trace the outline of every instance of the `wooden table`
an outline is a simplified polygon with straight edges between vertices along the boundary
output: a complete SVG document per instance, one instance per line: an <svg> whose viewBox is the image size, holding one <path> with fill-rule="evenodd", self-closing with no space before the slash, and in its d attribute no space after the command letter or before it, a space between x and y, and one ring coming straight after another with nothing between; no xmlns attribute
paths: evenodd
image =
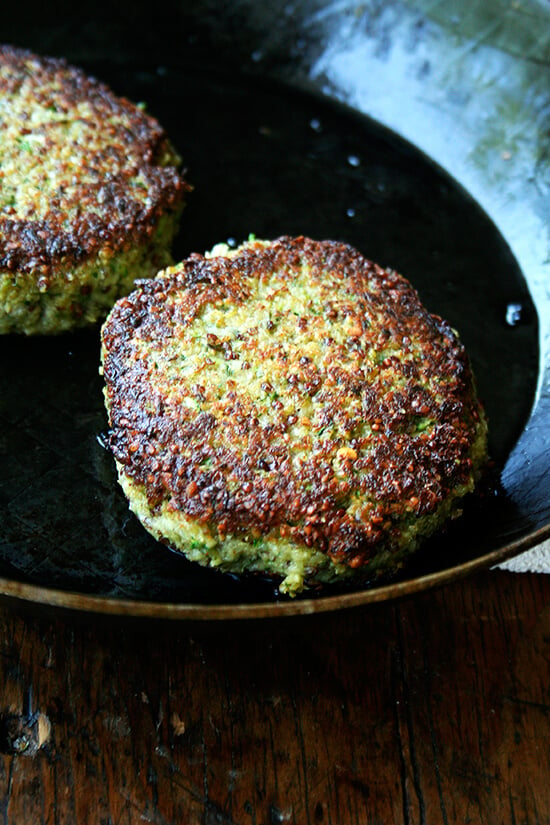
<svg viewBox="0 0 550 825"><path fill-rule="evenodd" d="M253 825L363 825L471 823L475 825L547 825L550 821L550 576L490 571L406 601L299 619L199 624L118 620L56 612L33 616L7 605L2 608L0 662L1 693L0 822L4 825L64 824Z"/></svg>

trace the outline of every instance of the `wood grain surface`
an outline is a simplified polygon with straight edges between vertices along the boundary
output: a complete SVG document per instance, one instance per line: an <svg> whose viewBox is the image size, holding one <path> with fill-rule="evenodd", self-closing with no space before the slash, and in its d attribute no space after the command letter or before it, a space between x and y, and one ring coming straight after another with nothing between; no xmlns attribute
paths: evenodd
<svg viewBox="0 0 550 825"><path fill-rule="evenodd" d="M353 825L444 825L448 823L549 825L550 821L550 577L491 571L403 602L297 619L201 624L117 620L60 613L32 615L5 604L0 611L0 824L155 825Z"/></svg>

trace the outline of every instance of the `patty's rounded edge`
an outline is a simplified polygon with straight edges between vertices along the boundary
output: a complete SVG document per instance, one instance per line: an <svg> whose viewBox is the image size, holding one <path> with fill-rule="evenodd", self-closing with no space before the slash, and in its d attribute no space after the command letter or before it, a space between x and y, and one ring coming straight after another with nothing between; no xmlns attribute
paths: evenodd
<svg viewBox="0 0 550 825"><path fill-rule="evenodd" d="M104 318L116 299L129 291L137 277L151 277L174 261L169 252L179 224L186 194L191 188L181 167L181 160L162 126L139 106L113 93L108 87L58 58L42 57L12 46L0 46L0 333L22 332L29 334L51 333L92 324Z"/></svg>
<svg viewBox="0 0 550 825"><path fill-rule="evenodd" d="M473 491L486 463L487 427L467 355L455 332L442 320L426 311L413 287L402 277L367 260L351 247L337 242L283 237L271 242L251 240L235 250L216 248L209 256L194 255L150 281L139 282L136 290L116 304L102 329L102 365L112 448L121 484L132 509L149 532L196 563L235 573L263 573L278 579L280 592L294 595L310 585L354 579L367 581L396 572L420 544L460 512L463 498Z"/></svg>

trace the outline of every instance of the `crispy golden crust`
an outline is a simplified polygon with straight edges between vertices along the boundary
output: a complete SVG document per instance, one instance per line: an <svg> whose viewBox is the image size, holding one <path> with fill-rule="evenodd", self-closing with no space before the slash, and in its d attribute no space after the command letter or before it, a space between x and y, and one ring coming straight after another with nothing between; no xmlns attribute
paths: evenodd
<svg viewBox="0 0 550 825"><path fill-rule="evenodd" d="M166 507L209 529L219 543L231 536L275 537L326 553L334 563L356 569L365 568L381 549L394 551L433 531L440 517L448 517L471 488L485 458L485 423L464 349L449 325L425 310L412 286L402 277L371 262L345 244L284 237L270 243L250 242L228 257L192 257L153 280L140 282L136 291L116 305L103 328L103 363L111 430L110 443L121 472L146 493L150 512Z"/></svg>
<svg viewBox="0 0 550 825"><path fill-rule="evenodd" d="M178 210L189 187L177 167L179 160L160 125L137 106L115 95L104 85L58 59L42 57L4 45L0 55L0 272L35 273L43 291L59 274L104 250L125 250L151 236L163 214Z"/></svg>

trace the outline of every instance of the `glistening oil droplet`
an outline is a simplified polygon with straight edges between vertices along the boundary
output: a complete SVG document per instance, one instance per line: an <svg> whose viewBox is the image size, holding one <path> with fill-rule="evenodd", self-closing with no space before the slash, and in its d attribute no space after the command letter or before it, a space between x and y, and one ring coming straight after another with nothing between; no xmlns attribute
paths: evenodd
<svg viewBox="0 0 550 825"><path fill-rule="evenodd" d="M523 308L521 304L517 302L512 302L507 305L506 310L506 323L510 326L517 326L523 319Z"/></svg>

